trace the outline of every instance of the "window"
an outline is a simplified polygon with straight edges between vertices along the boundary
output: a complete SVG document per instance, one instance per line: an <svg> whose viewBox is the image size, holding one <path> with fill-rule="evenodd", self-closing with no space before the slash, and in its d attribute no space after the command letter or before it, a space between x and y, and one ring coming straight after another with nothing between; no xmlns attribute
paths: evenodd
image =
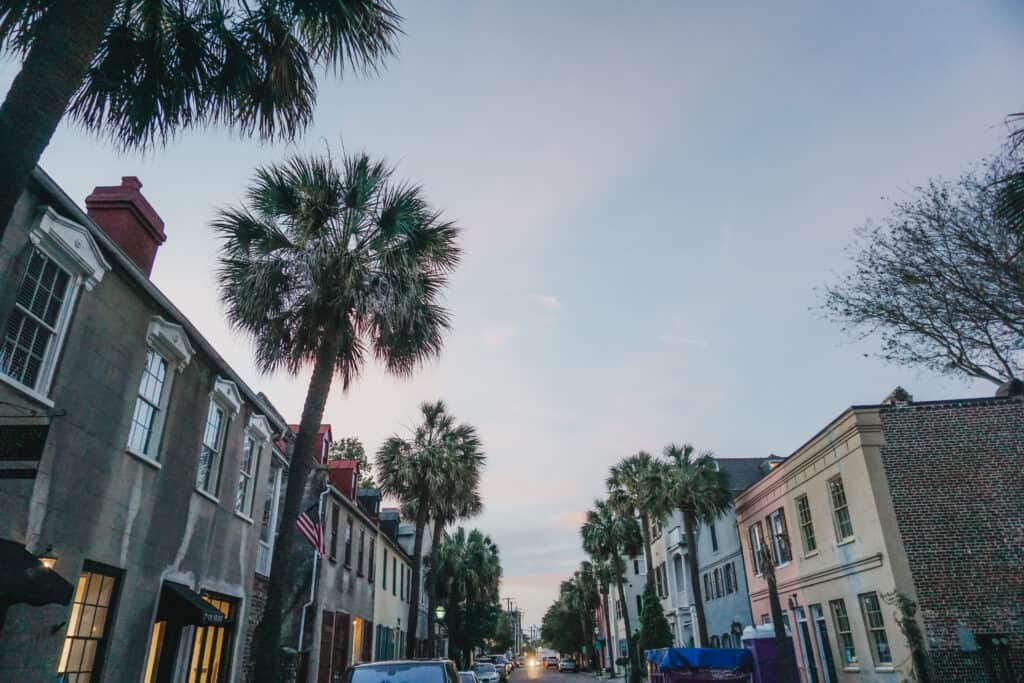
<svg viewBox="0 0 1024 683"><path fill-rule="evenodd" d="M225 437L227 417L225 409L215 401L210 401L207 418L204 430L197 474L197 488L216 497L219 486L220 467Z"/></svg>
<svg viewBox="0 0 1024 683"><path fill-rule="evenodd" d="M832 600L829 604L832 614L842 656L844 665L852 665L858 662L855 648L848 613L843 599Z"/></svg>
<svg viewBox="0 0 1024 683"><path fill-rule="evenodd" d="M828 485L833 511L833 518L836 535L839 542L852 538L854 532L853 529L842 479L838 476L828 481Z"/></svg>
<svg viewBox="0 0 1024 683"><path fill-rule="evenodd" d="M352 555L353 531L353 521L351 517L348 517L346 522L345 539L345 550L344 563L346 567L351 567Z"/></svg>
<svg viewBox="0 0 1024 683"><path fill-rule="evenodd" d="M791 558L791 554L789 546L784 510L781 507L768 517L766 521L771 537L771 544L772 556L777 567L778 566L787 564Z"/></svg>
<svg viewBox="0 0 1024 683"><path fill-rule="evenodd" d="M365 531L360 528L357 562L357 575L362 576L364 571L365 547Z"/></svg>
<svg viewBox="0 0 1024 683"><path fill-rule="evenodd" d="M727 634L722 634L721 639L721 648L732 648L732 643L730 634L726 633Z"/></svg>
<svg viewBox="0 0 1024 683"><path fill-rule="evenodd" d="M760 575L763 573L762 560L762 534L760 522L756 522L748 528L748 532L750 540L752 563L755 575Z"/></svg>
<svg viewBox="0 0 1024 683"><path fill-rule="evenodd" d="M212 626L199 626L195 628L189 669L188 683L219 683L229 680L229 676L235 616L234 599L204 592L202 598L223 614L226 620L222 625Z"/></svg>
<svg viewBox="0 0 1024 683"><path fill-rule="evenodd" d="M703 575L704 591L704 596L705 600L709 600L713 597L711 585L711 576L707 573Z"/></svg>
<svg viewBox="0 0 1024 683"><path fill-rule="evenodd" d="M656 593L659 598L662 597L664 589L662 575L661 570L661 566L656 568L655 575Z"/></svg>
<svg viewBox="0 0 1024 683"><path fill-rule="evenodd" d="M369 547L368 576L368 581L372 583L375 579L375 539L371 537Z"/></svg>
<svg viewBox="0 0 1024 683"><path fill-rule="evenodd" d="M105 652L108 641L107 635L116 603L119 572L86 562L84 570L77 582L57 672L61 675L60 680L72 683L87 683L91 680L99 680Z"/></svg>
<svg viewBox="0 0 1024 683"><path fill-rule="evenodd" d="M164 406L164 387L166 382L168 365L166 360L154 351L150 350L147 354L128 437L128 448L138 454L158 460L158 435L154 435L158 421L158 417Z"/></svg>
<svg viewBox="0 0 1024 683"><path fill-rule="evenodd" d="M382 588L387 591L388 564L388 550L385 548L383 552L382 577Z"/></svg>
<svg viewBox="0 0 1024 683"><path fill-rule="evenodd" d="M642 600L642 595L639 594L635 596L636 598L636 604L638 617L642 612L642 607L643 609Z"/></svg>
<svg viewBox="0 0 1024 683"><path fill-rule="evenodd" d="M798 517L805 554L808 554L816 550L816 543L809 504L807 496L803 495L796 499L798 513Z"/></svg>
<svg viewBox="0 0 1024 683"><path fill-rule="evenodd" d="M723 585L721 571L720 569L716 568L713 573L714 595L715 598L720 598L723 594Z"/></svg>
<svg viewBox="0 0 1024 683"><path fill-rule="evenodd" d="M725 590L726 594L730 594L736 591L736 580L734 566L731 562L724 567L724 576Z"/></svg>
<svg viewBox="0 0 1024 683"><path fill-rule="evenodd" d="M392 595L395 596L396 592L397 568L397 558L392 558L392 581L391 585Z"/></svg>
<svg viewBox="0 0 1024 683"><path fill-rule="evenodd" d="M710 648L720 648L720 643L719 638L716 634L710 637Z"/></svg>
<svg viewBox="0 0 1024 683"><path fill-rule="evenodd" d="M718 542L715 524L712 522L709 526L709 530L712 547L713 552L718 552Z"/></svg>
<svg viewBox="0 0 1024 683"><path fill-rule="evenodd" d="M872 592L859 595L859 599L865 624L868 634L868 640L872 647L872 653L876 665L892 664L892 657L885 629L883 617L877 593Z"/></svg>
<svg viewBox="0 0 1024 683"><path fill-rule="evenodd" d="M255 474L258 469L259 451L256 441L252 436L247 434L244 439L243 451L239 469L239 476L235 507L236 511L247 517L251 516L255 488L253 484Z"/></svg>
<svg viewBox="0 0 1024 683"><path fill-rule="evenodd" d="M644 562L643 558L633 558L634 575L640 575L646 573L644 566Z"/></svg>
<svg viewBox="0 0 1024 683"><path fill-rule="evenodd" d="M337 562L338 532L340 511L337 505L331 503L330 540L328 557L333 562Z"/></svg>

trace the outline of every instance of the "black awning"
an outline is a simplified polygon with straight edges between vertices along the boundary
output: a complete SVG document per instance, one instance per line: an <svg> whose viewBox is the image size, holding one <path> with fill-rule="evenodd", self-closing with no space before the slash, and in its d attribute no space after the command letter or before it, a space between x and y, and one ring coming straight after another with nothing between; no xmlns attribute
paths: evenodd
<svg viewBox="0 0 1024 683"><path fill-rule="evenodd" d="M157 620L164 620L176 623L201 626L222 625L226 620L225 615L187 586L177 583L165 581L162 588L157 614Z"/></svg>
<svg viewBox="0 0 1024 683"><path fill-rule="evenodd" d="M0 603L10 605L24 603L35 606L57 603L66 605L70 603L74 590L74 586L54 571L44 567L36 556L26 550L22 544L7 540L0 540Z"/></svg>

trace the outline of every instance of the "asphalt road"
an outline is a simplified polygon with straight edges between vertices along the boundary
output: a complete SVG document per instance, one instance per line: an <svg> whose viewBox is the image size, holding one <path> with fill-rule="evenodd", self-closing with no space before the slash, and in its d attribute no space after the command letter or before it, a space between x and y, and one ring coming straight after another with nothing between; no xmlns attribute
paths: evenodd
<svg viewBox="0 0 1024 683"><path fill-rule="evenodd" d="M592 677L587 674L571 673L560 673L553 667L546 670L543 667L537 666L535 667L526 667L513 671L509 683L520 683L526 680L538 683L584 683L584 679L588 679Z"/></svg>

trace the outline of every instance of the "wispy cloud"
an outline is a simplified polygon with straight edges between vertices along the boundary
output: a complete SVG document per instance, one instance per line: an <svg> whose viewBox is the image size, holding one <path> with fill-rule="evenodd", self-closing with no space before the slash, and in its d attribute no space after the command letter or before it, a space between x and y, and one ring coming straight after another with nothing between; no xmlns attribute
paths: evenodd
<svg viewBox="0 0 1024 683"><path fill-rule="evenodd" d="M537 302L545 308L552 311L556 311L561 309L562 305L559 299L552 295L542 294L538 294L533 296Z"/></svg>

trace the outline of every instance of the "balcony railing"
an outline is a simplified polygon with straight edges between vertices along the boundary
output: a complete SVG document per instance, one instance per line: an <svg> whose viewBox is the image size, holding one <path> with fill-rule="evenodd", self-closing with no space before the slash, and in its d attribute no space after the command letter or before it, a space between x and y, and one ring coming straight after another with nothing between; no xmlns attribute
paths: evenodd
<svg viewBox="0 0 1024 683"><path fill-rule="evenodd" d="M255 572L263 576L269 577L271 565L272 551L271 546L263 541L259 541L257 551Z"/></svg>

